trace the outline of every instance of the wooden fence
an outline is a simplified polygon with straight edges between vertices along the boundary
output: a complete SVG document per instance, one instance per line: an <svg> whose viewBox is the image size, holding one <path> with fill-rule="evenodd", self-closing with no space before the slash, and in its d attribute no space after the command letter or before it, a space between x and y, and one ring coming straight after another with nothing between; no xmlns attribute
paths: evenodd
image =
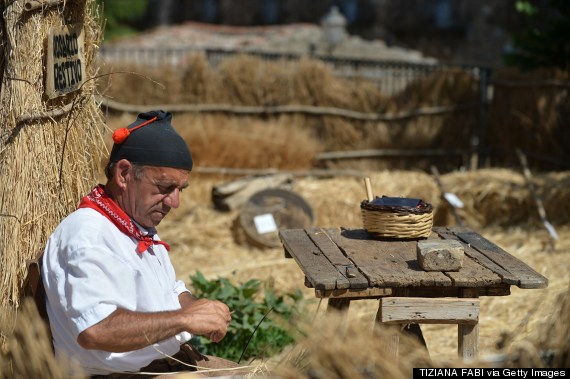
<svg viewBox="0 0 570 379"><path fill-rule="evenodd" d="M515 128L516 122L511 119L498 120L497 113L525 113L526 109L517 110L509 109L497 109L496 105L513 96L520 96L520 90L528 91L530 97L539 97L543 91L553 91L567 97L570 84L566 77L561 80L536 77L529 79L505 79L489 68L469 65L434 64L358 59L349 59L316 55L312 57L320 60L330 67L335 75L346 79L361 80L375 83L382 94L395 96L407 88L410 84L434 74L460 70L471 76L477 84L479 94L477 101L466 104L458 103L451 105L426 107L394 114L362 113L351 110L303 105L278 105L270 107L249 107L226 104L182 104L162 105L169 109L190 112L222 112L240 114L302 113L320 115L331 115L360 120L392 122L428 115L438 115L455 112L475 112L476 119L469 131L468 146L460 146L452 152L434 148L428 154L454 155L460 152L469 157L469 168L479 167L491 157L514 155L514 148L523 148L529 157L537 162L541 162L564 168L568 167L567 158L559 153L549 156L549 149L542 146L536 147L529 141L513 141L521 136L507 128ZM102 58L109 63L117 62L155 66L165 65L184 66L192 54L203 54L212 68L217 67L226 60L241 54L253 55L264 61L274 61L293 66L299 64L300 55L279 53L230 51L218 49L201 49L126 48L103 46L100 52ZM379 157L402 156L393 151L375 152L365 151L363 157L373 155ZM105 99L107 106L127 111L129 106ZM541 124L540 115L535 114L528 123ZM563 145L568 137L549 137ZM532 132L539 135L542 131L535 126ZM508 152L500 151L502 146L507 146ZM332 155L341 160L343 155ZM133 110L141 107L133 105ZM550 129L544 133L553 133ZM488 130L492 128L505 130Z"/></svg>

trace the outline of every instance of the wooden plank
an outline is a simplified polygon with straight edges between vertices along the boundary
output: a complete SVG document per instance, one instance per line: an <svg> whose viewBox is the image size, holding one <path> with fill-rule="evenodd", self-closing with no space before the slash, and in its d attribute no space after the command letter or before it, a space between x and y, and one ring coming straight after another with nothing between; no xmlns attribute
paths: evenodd
<svg viewBox="0 0 570 379"><path fill-rule="evenodd" d="M315 159L320 160L347 159L366 158L389 157L408 157L431 156L460 156L464 154L464 150L458 149L370 149L366 150L331 151L318 154Z"/></svg>
<svg viewBox="0 0 570 379"><path fill-rule="evenodd" d="M411 323L450 324L474 324L478 322L479 314L479 299L434 298L392 297L381 299L382 315L382 323L396 323L400 324Z"/></svg>
<svg viewBox="0 0 570 379"><path fill-rule="evenodd" d="M446 273L453 279L456 286L467 287L475 287L496 284L501 282L511 285L518 285L518 279L511 273L495 263L486 256L466 243L464 247L466 257L471 258L465 260L463 269L456 273ZM450 228L440 227L435 227L434 230L438 235L445 239L449 239L460 240Z"/></svg>
<svg viewBox="0 0 570 379"><path fill-rule="evenodd" d="M309 237L314 242L327 258L350 283L350 288L357 289L361 289L368 288L369 284L367 279L362 274L355 265L339 248L326 233L325 231L319 228L309 228L305 230Z"/></svg>
<svg viewBox="0 0 570 379"><path fill-rule="evenodd" d="M390 288L385 288L371 287L373 288L362 289L364 290L356 289L347 289L325 290L315 290L315 294L317 298L345 298L356 299L377 298L386 296L390 296L394 293Z"/></svg>
<svg viewBox="0 0 570 379"><path fill-rule="evenodd" d="M458 297L460 293L461 288L455 287L409 287L407 296L414 297L436 298L441 297ZM487 287L474 287L478 292L480 296L506 296L510 295L510 285L500 283L500 284ZM394 296L402 296L395 293Z"/></svg>
<svg viewBox="0 0 570 379"><path fill-rule="evenodd" d="M517 280L516 285L524 289L529 289L546 288L548 285L548 279L541 275L524 263L490 241L478 234L470 230L464 228L454 232L460 239L467 243L504 269L512 274Z"/></svg>
<svg viewBox="0 0 570 379"><path fill-rule="evenodd" d="M466 254L463 264L463 268L457 272L445 272L446 275L452 279L454 287L476 287L489 286L502 283L502 278L490 270L480 265L473 260ZM471 249L466 246L466 250Z"/></svg>
<svg viewBox="0 0 570 379"><path fill-rule="evenodd" d="M286 250L295 260L304 273L308 280L315 289L326 290L349 288L350 284L348 280L339 273L339 272L324 255L307 235L303 229L282 229L279 233L280 238Z"/></svg>
<svg viewBox="0 0 570 379"><path fill-rule="evenodd" d="M385 287L432 286L452 286L452 280L441 272L425 272L418 264L416 258L416 241L384 241L372 239L363 229L349 229L341 231L337 229L325 229L326 232L331 238L357 266L369 282L370 286Z"/></svg>

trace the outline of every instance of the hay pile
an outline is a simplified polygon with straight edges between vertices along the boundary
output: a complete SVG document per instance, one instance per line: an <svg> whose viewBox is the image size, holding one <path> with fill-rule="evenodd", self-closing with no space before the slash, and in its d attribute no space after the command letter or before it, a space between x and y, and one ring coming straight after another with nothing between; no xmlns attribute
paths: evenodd
<svg viewBox="0 0 570 379"><path fill-rule="evenodd" d="M68 377L68 369L80 374L74 377L81 379L80 369L69 362L55 359L45 323L41 319L34 304L31 299L25 299L21 305L15 326L7 336L6 347L0 356L0 379L22 378L20 379L34 378L64 379Z"/></svg>
<svg viewBox="0 0 570 379"><path fill-rule="evenodd" d="M286 379L307 379L312 378L349 379L402 378L411 376L413 367L444 367L437 359L431 360L426 350L422 348L416 340L401 334L398 330L387 328L377 328L373 330L373 324L350 322L336 313L320 314L317 320L300 323L300 330L303 336L297 345L272 367L272 374L276 377ZM399 357L397 360L390 350L391 342L396 337L399 341ZM457 368L460 362L456 362Z"/></svg>
<svg viewBox="0 0 570 379"><path fill-rule="evenodd" d="M282 117L269 124L259 119L246 117L238 119L230 119L223 115L216 115L180 114L173 115L173 124L181 134L190 144L195 165L201 167L251 168L270 169L278 168L284 170L307 169L312 167L314 156L321 151L322 145L310 131L295 124L290 117ZM119 117L111 117L108 121L109 128L114 129L128 125L136 118L136 114L124 114ZM106 142L112 142L109 135Z"/></svg>
<svg viewBox="0 0 570 379"><path fill-rule="evenodd" d="M132 66L132 65L105 67L104 72L116 72L100 82L99 87L102 94L120 103L163 106L170 104L224 104L234 106L270 106L299 105L334 108L366 113L393 114L433 106L455 105L459 102L473 103L477 98L476 82L472 75L462 71L437 72L426 78L410 84L407 90L394 97L385 96L372 82L342 79L334 75L331 68L322 62L307 58L296 61L265 61L256 57L241 55L225 60L217 67L211 67L202 55L192 55L185 66L177 67ZM327 115L291 114L278 114L247 116L223 114L216 117L217 127L231 126L246 128L254 119L270 128L280 128L284 125L292 125L319 140L321 151L388 148L417 149L439 148L456 149L468 149L468 137L477 118L473 110L436 116L426 116L393 122L365 121ZM428 167L426 160L406 161L393 159L384 161L367 160L368 169L393 168ZM193 117L195 124L208 124L211 114L201 113ZM328 162L329 167L355 166L353 161ZM453 165L441 162L447 169L461 165L461 159L454 159ZM146 79L124 72L141 73Z"/></svg>
<svg viewBox="0 0 570 379"><path fill-rule="evenodd" d="M541 228L541 223L536 205L531 195L521 169L517 171L505 169L483 169L478 171L460 172L455 172L444 175L442 179L447 190L456 194L465 205L463 209L459 209L458 213L470 227L475 228L490 226L504 226L523 225ZM537 195L541 199L550 222L557 224L564 224L570 222L570 172L538 172L533 175L533 184L537 191ZM444 202L443 207L449 211L449 206ZM447 223L454 222L449 217Z"/></svg>
<svg viewBox="0 0 570 379"><path fill-rule="evenodd" d="M3 179L0 183L0 264L2 268L2 279L0 283L1 305L5 308L17 307L27 259L34 257L45 244L47 238L61 219L76 207L80 198L93 185L103 147L102 140L103 126L98 109L92 96L95 86L93 81L87 81L80 90L61 97L49 100L44 93L45 73L44 65L46 40L49 28L67 23L80 23L84 24L87 77L92 77L98 71L92 65L100 37L100 28L94 17L94 1L70 1L51 7L41 8L28 12L24 10L24 1L2 1L4 27L0 36L1 51L0 64L2 83L0 95L0 170ZM6 325L1 325L4 334L7 330Z"/></svg>
<svg viewBox="0 0 570 379"><path fill-rule="evenodd" d="M0 75L2 82L0 93L0 170L3 179L0 183L0 265L2 269L0 313L0 378L28 378L32 377L65 378L65 367L55 361L44 323L40 319L33 303L27 301L20 307L20 292L24 278L27 260L36 256L59 221L76 207L80 198L93 185L104 147L102 136L104 129L99 110L92 96L95 88L94 81L86 81L80 90L54 99L48 99L45 93L45 71L46 41L49 29L67 23L84 25L86 79L95 76L98 70L92 65L100 37L100 27L93 14L95 1L87 0L62 3L25 12L24 1L1 1L3 27L0 32Z"/></svg>

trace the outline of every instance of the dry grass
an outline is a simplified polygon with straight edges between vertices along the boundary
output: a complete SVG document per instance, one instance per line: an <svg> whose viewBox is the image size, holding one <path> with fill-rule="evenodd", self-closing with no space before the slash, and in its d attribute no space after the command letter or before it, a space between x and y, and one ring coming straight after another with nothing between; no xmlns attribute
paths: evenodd
<svg viewBox="0 0 570 379"><path fill-rule="evenodd" d="M0 355L0 379L16 379L39 378L61 379L68 378L68 370L73 370L77 375L73 376L79 379L84 378L79 368L70 362L54 359L54 356L46 325L40 317L34 303L31 299L25 299L19 309L14 328L7 336L5 347Z"/></svg>

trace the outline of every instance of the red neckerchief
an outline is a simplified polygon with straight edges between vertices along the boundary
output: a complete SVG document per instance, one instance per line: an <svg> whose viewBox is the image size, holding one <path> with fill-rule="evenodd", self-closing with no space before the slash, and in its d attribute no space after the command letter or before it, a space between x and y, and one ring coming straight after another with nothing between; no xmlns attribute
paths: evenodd
<svg viewBox="0 0 570 379"><path fill-rule="evenodd" d="M164 246L169 251L170 247L166 242L153 240L149 235L144 235L125 212L106 194L103 185L99 184L86 196L82 198L78 208L90 208L97 211L111 221L121 232L138 240L136 252L140 255L154 244L159 244Z"/></svg>

